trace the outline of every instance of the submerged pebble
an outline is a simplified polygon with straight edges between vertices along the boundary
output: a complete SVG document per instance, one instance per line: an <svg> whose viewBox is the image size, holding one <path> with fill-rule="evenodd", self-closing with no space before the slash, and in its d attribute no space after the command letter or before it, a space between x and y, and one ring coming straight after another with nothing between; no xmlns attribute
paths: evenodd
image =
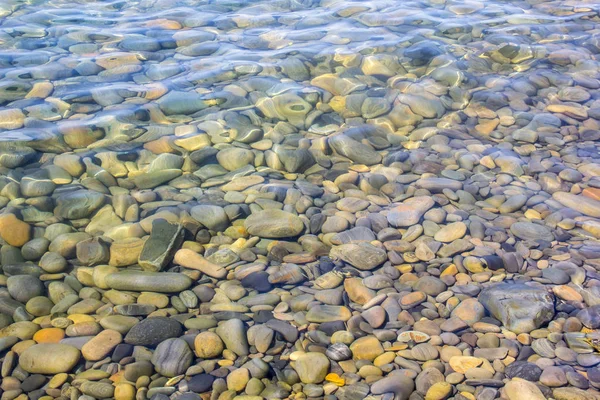
<svg viewBox="0 0 600 400"><path fill-rule="evenodd" d="M600 386L600 262L600 119L597 4L552 2L407 2L271 1L201 2L170 1L69 3L59 0L52 3L7 1L0 4L0 70L0 354L2 399L306 399L597 399Z"/></svg>

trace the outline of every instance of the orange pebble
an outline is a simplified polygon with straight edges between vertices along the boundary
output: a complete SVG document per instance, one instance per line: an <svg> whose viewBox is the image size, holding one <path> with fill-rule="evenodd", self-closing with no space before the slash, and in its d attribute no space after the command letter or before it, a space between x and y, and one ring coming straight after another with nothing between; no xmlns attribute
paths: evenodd
<svg viewBox="0 0 600 400"><path fill-rule="evenodd" d="M583 196L596 200L600 200L600 189L596 188L587 188L582 191Z"/></svg>
<svg viewBox="0 0 600 400"><path fill-rule="evenodd" d="M59 343L65 336L65 331L59 328L45 328L36 332L32 339L38 343Z"/></svg>

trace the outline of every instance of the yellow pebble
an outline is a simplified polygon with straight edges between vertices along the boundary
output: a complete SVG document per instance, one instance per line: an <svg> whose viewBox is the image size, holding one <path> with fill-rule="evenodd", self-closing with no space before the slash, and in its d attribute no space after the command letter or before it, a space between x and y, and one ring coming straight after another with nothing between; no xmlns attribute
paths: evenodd
<svg viewBox="0 0 600 400"><path fill-rule="evenodd" d="M72 321L74 322L72 323L91 322L96 322L95 318L89 315L83 314L72 314L66 317Z"/></svg>
<svg viewBox="0 0 600 400"><path fill-rule="evenodd" d="M121 384L117 384L115 388L114 395L115 400L131 400L135 399L135 397L136 391L134 386L130 384L126 383L119 383Z"/></svg>
<svg viewBox="0 0 600 400"><path fill-rule="evenodd" d="M396 356L397 355L393 352L387 352L383 354L375 358L376 359L372 362L375 366L379 367L386 364L392 363Z"/></svg>
<svg viewBox="0 0 600 400"><path fill-rule="evenodd" d="M344 386L345 382L345 379L334 373L330 373L326 375L325 380L328 382L330 382L338 386Z"/></svg>
<svg viewBox="0 0 600 400"><path fill-rule="evenodd" d="M231 366L233 365L233 361L229 360L220 360L219 362L218 360L218 365L222 367L226 367Z"/></svg>
<svg viewBox="0 0 600 400"><path fill-rule="evenodd" d="M57 328L45 328L36 332L33 336L33 340L39 343L59 343L65 336L64 330Z"/></svg>
<svg viewBox="0 0 600 400"><path fill-rule="evenodd" d="M533 209L528 209L524 214L525 217L529 219L542 219L541 214L537 211Z"/></svg>
<svg viewBox="0 0 600 400"><path fill-rule="evenodd" d="M437 382L430 387L427 391L425 398L425 400L444 400L451 395L452 391L452 385L446 382Z"/></svg>
<svg viewBox="0 0 600 400"><path fill-rule="evenodd" d="M55 389L60 387L66 382L68 378L68 374L64 373L59 373L51 378L51 379L48 383L48 387L51 389Z"/></svg>

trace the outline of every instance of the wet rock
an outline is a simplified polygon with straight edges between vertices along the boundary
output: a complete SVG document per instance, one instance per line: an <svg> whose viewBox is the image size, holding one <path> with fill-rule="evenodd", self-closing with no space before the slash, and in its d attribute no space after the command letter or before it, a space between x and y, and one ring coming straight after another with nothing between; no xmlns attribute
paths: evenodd
<svg viewBox="0 0 600 400"><path fill-rule="evenodd" d="M248 355L249 351L245 327L243 322L238 319L231 319L220 324L217 328L216 332L225 344L226 348L240 356Z"/></svg>
<svg viewBox="0 0 600 400"><path fill-rule="evenodd" d="M433 207L434 203L430 197L426 197L417 197L409 199L394 208L388 213L387 218L391 225L397 227L408 227L417 224L426 211Z"/></svg>
<svg viewBox="0 0 600 400"><path fill-rule="evenodd" d="M190 278L185 275L177 273L167 273L127 270L110 274L105 279L106 285L112 289L130 291L145 291L167 293L180 292L189 288L192 282Z"/></svg>
<svg viewBox="0 0 600 400"><path fill-rule="evenodd" d="M268 238L280 238L293 237L299 235L304 229L304 225L301 219L295 215L284 211L274 209L270 209L253 213L246 219L244 225L247 231L252 235Z"/></svg>
<svg viewBox="0 0 600 400"><path fill-rule="evenodd" d="M68 372L77 364L80 358L80 353L78 349L70 345L54 343L36 344L26 349L19 357L19 365L24 371L35 374L51 375Z"/></svg>
<svg viewBox="0 0 600 400"><path fill-rule="evenodd" d="M306 384L313 384L322 382L327 374L330 366L329 359L324 354L315 352L309 352L301 355L298 358L293 364L293 366L302 382Z"/></svg>
<svg viewBox="0 0 600 400"><path fill-rule="evenodd" d="M330 253L331 257L340 259L361 270L371 270L385 262L387 259L387 255L385 251L366 242L344 244L333 248Z"/></svg>
<svg viewBox="0 0 600 400"><path fill-rule="evenodd" d="M172 377L183 374L192 363L193 355L186 341L178 338L172 338L164 341L159 344L153 354L151 361L157 372L166 377Z"/></svg>
<svg viewBox="0 0 600 400"><path fill-rule="evenodd" d="M175 338L180 336L182 332L182 328L181 323L171 318L165 317L151 317L143 320L131 327L124 339L125 343L143 346L155 346L164 341L170 338Z"/></svg>
<svg viewBox="0 0 600 400"><path fill-rule="evenodd" d="M138 263L145 271L154 272L161 271L173 258L175 253L183 243L184 233L182 225L178 224L173 224L164 219L159 218L152 221L152 231L149 238L145 243L139 257Z"/></svg>
<svg viewBox="0 0 600 400"><path fill-rule="evenodd" d="M542 326L545 323L551 320L554 315L554 297L545 290L523 284L517 284L503 283L486 289L479 295L479 300L492 315L499 320L510 330L516 333L527 333Z"/></svg>
<svg viewBox="0 0 600 400"><path fill-rule="evenodd" d="M88 217L104 203L104 196L100 193L89 191L76 191L59 196L56 201L57 206L54 211L55 214L63 218L72 219L79 219Z"/></svg>

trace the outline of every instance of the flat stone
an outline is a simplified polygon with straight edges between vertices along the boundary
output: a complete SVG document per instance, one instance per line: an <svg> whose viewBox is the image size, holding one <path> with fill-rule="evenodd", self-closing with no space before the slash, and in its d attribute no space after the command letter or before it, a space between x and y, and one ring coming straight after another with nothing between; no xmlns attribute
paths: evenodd
<svg viewBox="0 0 600 400"><path fill-rule="evenodd" d="M372 147L357 141L345 135L341 134L329 138L328 142L337 153L359 164L370 165L378 164L382 158L380 154L375 151Z"/></svg>
<svg viewBox="0 0 600 400"><path fill-rule="evenodd" d="M196 375L192 376L190 380L187 383L189 390L196 393L204 393L210 391L215 380L215 378L209 374L203 373Z"/></svg>
<svg viewBox="0 0 600 400"><path fill-rule="evenodd" d="M596 328L600 327L600 305L593 305L595 306L588 307L583 309L577 313L577 317L585 327L592 329L596 329Z"/></svg>
<svg viewBox="0 0 600 400"><path fill-rule="evenodd" d="M520 380L514 379L506 383L504 387L504 392L506 397L510 400L545 400L546 398L535 384L525 380Z"/></svg>
<svg viewBox="0 0 600 400"><path fill-rule="evenodd" d="M414 381L407 376L400 373L396 374L391 374L375 382L371 387L371 392L376 395L381 395L387 393L394 393L394 400L407 400L415 388Z"/></svg>
<svg viewBox="0 0 600 400"><path fill-rule="evenodd" d="M16 247L20 247L26 244L31 238L31 226L27 223L18 219L13 213L7 213L0 215L0 237L8 244Z"/></svg>
<svg viewBox="0 0 600 400"><path fill-rule="evenodd" d="M483 305L476 299L470 298L472 299L466 299L459 303L452 312L451 315L453 318L457 318L463 321L469 325L472 325L477 322L481 320L485 315L485 309Z"/></svg>
<svg viewBox="0 0 600 400"><path fill-rule="evenodd" d="M131 327L124 339L125 343L142 346L155 346L164 341L170 338L180 337L182 331L182 327L180 322L172 318L164 317L151 317L143 320Z"/></svg>
<svg viewBox="0 0 600 400"><path fill-rule="evenodd" d="M479 300L488 311L505 326L514 333L527 333L542 326L545 323L550 321L554 315L554 296L543 289L518 283L514 284L508 283L503 283L484 289L479 296Z"/></svg>
<svg viewBox="0 0 600 400"><path fill-rule="evenodd" d="M222 207L211 205L200 205L192 208L190 211L191 216L208 229L218 232L222 232L226 230L230 223L229 218Z"/></svg>
<svg viewBox="0 0 600 400"><path fill-rule="evenodd" d="M311 307L307 313L306 318L308 322L319 323L331 322L336 321L346 321L350 319L352 315L350 310L346 307L341 306L321 305L316 305Z"/></svg>
<svg viewBox="0 0 600 400"><path fill-rule="evenodd" d="M434 240L445 243L449 243L457 239L461 238L466 234L467 228L466 224L462 222L455 222L445 226L434 234Z"/></svg>
<svg viewBox="0 0 600 400"><path fill-rule="evenodd" d="M411 198L399 205L391 209L387 216L387 218L390 224L395 227L409 227L417 224L425 213L434 206L434 202L431 197L423 196Z"/></svg>
<svg viewBox="0 0 600 400"><path fill-rule="evenodd" d="M152 221L152 231L148 240L145 242L138 260L138 264L146 271L153 272L161 271L173 258L175 253L182 244L184 237L184 232L182 224L173 224L164 219L160 218Z"/></svg>
<svg viewBox="0 0 600 400"><path fill-rule="evenodd" d="M26 349L19 357L19 366L27 372L34 374L52 375L69 372L78 362L80 358L80 351L76 348L70 345L62 344L46 343L48 344L36 344Z"/></svg>
<svg viewBox="0 0 600 400"><path fill-rule="evenodd" d="M144 291L166 293L177 293L187 289L191 286L192 281L188 276L179 273L161 272L152 272L142 271L126 270L110 274L105 279L106 284L109 288L118 290L143 292Z"/></svg>
<svg viewBox="0 0 600 400"><path fill-rule="evenodd" d="M350 345L350 349L353 355L353 359L358 360L366 360L373 361L375 358L384 353L384 350L379 340L374 336L366 336L356 340Z"/></svg>
<svg viewBox="0 0 600 400"><path fill-rule="evenodd" d="M304 229L304 224L298 216L281 210L273 209L268 209L251 214L245 221L244 225L249 234L266 238L284 238L298 236Z"/></svg>
<svg viewBox="0 0 600 400"><path fill-rule="evenodd" d="M550 229L542 225L528 222L517 222L511 225L510 230L514 235L521 239L528 240L541 240L550 241L554 240L554 236L550 230Z"/></svg>
<svg viewBox="0 0 600 400"><path fill-rule="evenodd" d="M116 346L122 342L122 335L118 331L112 330L104 330L87 342L81 349L81 353L86 360L93 361L98 361L109 355Z"/></svg>
<svg viewBox="0 0 600 400"><path fill-rule="evenodd" d="M197 270L213 278L222 279L227 275L227 270L221 266L210 261L192 250L183 248L177 251L174 258L175 263L189 269Z"/></svg>
<svg viewBox="0 0 600 400"><path fill-rule="evenodd" d="M552 194L552 198L557 201L566 207L570 208L583 214L589 216L593 217L600 218L600 201L594 199L589 197L563 192L556 192Z"/></svg>
<svg viewBox="0 0 600 400"><path fill-rule="evenodd" d="M518 378L527 380L533 382L537 382L539 378L542 373L542 369L535 364L525 361L516 361L505 368L505 373L508 378Z"/></svg>
<svg viewBox="0 0 600 400"><path fill-rule="evenodd" d="M467 370L480 366L484 362L481 358L469 356L452 356L449 361L450 367L456 372L463 374L465 374Z"/></svg>
<svg viewBox="0 0 600 400"><path fill-rule="evenodd" d="M81 190L73 191L59 196L56 201L57 206L54 210L55 215L71 220L85 218L89 217L91 214L102 206L105 200L105 196L102 194L97 192Z"/></svg>
<svg viewBox="0 0 600 400"><path fill-rule="evenodd" d="M183 374L191 364L193 359L193 354L185 340L178 338L170 338L160 343L157 347L152 356L151 361L154 366L156 371L162 375L168 377L172 377Z"/></svg>
<svg viewBox="0 0 600 400"><path fill-rule="evenodd" d="M361 270L371 270L385 262L387 259L387 254L385 250L365 242L360 242L356 243L349 243L334 247L329 254L333 258L338 258Z"/></svg>

